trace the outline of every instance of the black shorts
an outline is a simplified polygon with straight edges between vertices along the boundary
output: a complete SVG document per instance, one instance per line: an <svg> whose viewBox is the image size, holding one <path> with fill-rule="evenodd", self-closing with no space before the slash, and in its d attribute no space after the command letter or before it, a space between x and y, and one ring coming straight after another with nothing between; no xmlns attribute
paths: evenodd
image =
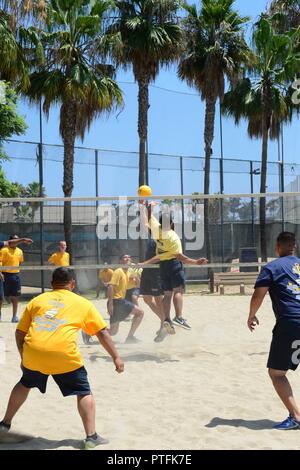
<svg viewBox="0 0 300 470"><path fill-rule="evenodd" d="M162 283L162 287L164 291L171 291L176 288L185 286L185 274L182 263L176 259L164 261L160 261L160 272Z"/></svg>
<svg viewBox="0 0 300 470"><path fill-rule="evenodd" d="M52 376L54 380L59 387L63 396L78 395L90 395L91 393L90 386L88 381L86 368L83 366L73 371L61 374L53 374ZM23 371L23 375L20 382L24 387L31 388L38 388L42 394L46 392L47 381L49 376L38 371L34 371L26 368L23 365L22 369Z"/></svg>
<svg viewBox="0 0 300 470"><path fill-rule="evenodd" d="M296 370L300 362L300 325L295 322L282 322L278 321L273 330L273 336L270 348L269 356L267 364L268 368L284 371L290 370Z"/></svg>
<svg viewBox="0 0 300 470"><path fill-rule="evenodd" d="M19 274L15 273L3 273L4 277L4 293L5 297L9 297L11 296L16 297L21 295L21 282Z"/></svg>
<svg viewBox="0 0 300 470"><path fill-rule="evenodd" d="M135 287L136 288L128 289L126 292L126 294L125 299L131 302L132 302L132 297L133 295L138 297L140 294L140 289Z"/></svg>
<svg viewBox="0 0 300 470"><path fill-rule="evenodd" d="M120 322L125 320L131 312L135 307L135 305L131 302L125 299L114 299L113 302L113 314L110 318L110 322L111 324Z"/></svg>
<svg viewBox="0 0 300 470"><path fill-rule="evenodd" d="M159 296L163 295L162 283L161 282L160 270L158 269L144 269L141 275L140 294L142 295Z"/></svg>

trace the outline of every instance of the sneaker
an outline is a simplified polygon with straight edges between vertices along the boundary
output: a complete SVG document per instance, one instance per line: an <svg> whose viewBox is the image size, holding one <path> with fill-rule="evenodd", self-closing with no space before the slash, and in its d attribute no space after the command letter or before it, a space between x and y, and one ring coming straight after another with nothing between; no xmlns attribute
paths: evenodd
<svg viewBox="0 0 300 470"><path fill-rule="evenodd" d="M140 343L141 341L141 340L133 336L129 336L125 341L126 344L133 344Z"/></svg>
<svg viewBox="0 0 300 470"><path fill-rule="evenodd" d="M19 322L19 318L17 316L13 316L11 322L14 323L18 323Z"/></svg>
<svg viewBox="0 0 300 470"><path fill-rule="evenodd" d="M11 426L12 425L7 424L3 421L1 421L0 424L0 432L5 433L9 431Z"/></svg>
<svg viewBox="0 0 300 470"><path fill-rule="evenodd" d="M165 338L167 336L167 332L165 328L163 328L156 333L156 337L154 338L154 342L159 343L157 342L162 342Z"/></svg>
<svg viewBox="0 0 300 470"><path fill-rule="evenodd" d="M186 321L186 320L181 317L176 317L173 319L173 323L176 325L188 330L192 329L191 328Z"/></svg>
<svg viewBox="0 0 300 470"><path fill-rule="evenodd" d="M176 333L175 329L172 322L170 321L172 320L165 320L163 324L164 327L168 334L173 335Z"/></svg>
<svg viewBox="0 0 300 470"><path fill-rule="evenodd" d="M83 441L84 445L84 450L91 450L100 445L104 445L109 443L109 440L103 438L97 434L96 437L90 436L88 437Z"/></svg>
<svg viewBox="0 0 300 470"><path fill-rule="evenodd" d="M82 337L84 344L88 345L90 341L90 339L91 337L83 331L82 332Z"/></svg>
<svg viewBox="0 0 300 470"><path fill-rule="evenodd" d="M300 422L296 420L290 414L287 419L286 419L281 423L277 425L274 426L274 429L281 430L286 430L295 429L300 427Z"/></svg>

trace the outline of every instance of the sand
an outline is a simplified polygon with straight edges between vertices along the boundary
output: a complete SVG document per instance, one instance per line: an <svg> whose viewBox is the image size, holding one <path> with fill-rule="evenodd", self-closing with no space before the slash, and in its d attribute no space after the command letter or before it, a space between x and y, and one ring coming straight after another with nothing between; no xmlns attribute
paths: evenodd
<svg viewBox="0 0 300 470"><path fill-rule="evenodd" d="M152 342L159 322L141 300L140 304L145 308L145 317L137 336L144 341L138 345L125 345L124 340L129 327L129 322L122 323L119 334L114 339L125 364L125 372L120 375L115 372L112 361L96 340L90 345L84 345L79 335L79 342L97 404L97 431L111 441L101 449L127 450L152 449L170 450L191 449L298 449L300 431L286 432L273 430L271 426L287 417L287 413L274 392L266 370L266 363L274 320L269 297L259 313L261 324L258 330L251 334L246 326L246 322L250 297L233 295L193 296L186 295L185 300L185 316L193 327L190 332L177 327L176 335L167 337L163 343ZM1 442L0 449L79 449L84 435L81 421L77 412L75 397L63 398L54 382L50 377L47 392L44 396L36 390L31 391L28 399L15 418L12 429L20 440L26 435L23 442ZM0 365L0 414L2 418L10 391L20 376L19 359L14 340L15 325L9 323L10 311L5 306L0 325L0 336L5 339L6 358L5 363ZM289 374L296 395L300 399L300 373ZM95 301L96 306L104 313L105 300Z"/></svg>

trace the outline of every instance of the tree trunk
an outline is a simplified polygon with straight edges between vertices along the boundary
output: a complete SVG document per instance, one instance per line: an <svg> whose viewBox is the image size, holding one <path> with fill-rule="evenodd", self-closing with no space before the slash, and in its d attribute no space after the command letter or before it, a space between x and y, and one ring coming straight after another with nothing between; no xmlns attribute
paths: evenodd
<svg viewBox="0 0 300 470"><path fill-rule="evenodd" d="M76 103L73 102L63 103L61 110L61 130L64 146L64 162L63 187L64 197L71 197L73 189L74 152L76 133L76 118L77 110ZM67 245L67 249L70 255L70 263L73 263L72 255L73 251L72 246L72 215L71 211L72 209L70 201L64 201L64 228L65 240Z"/></svg>
<svg viewBox="0 0 300 470"><path fill-rule="evenodd" d="M264 89L263 94L263 101L262 124L262 146L261 169L261 178L260 193L266 193L267 164L268 150L268 133L269 110L269 102L267 89ZM259 212L260 214L260 235L261 257L263 262L267 261L267 251L266 228L266 198L260 198Z"/></svg>
<svg viewBox="0 0 300 470"><path fill-rule="evenodd" d="M214 137L214 126L215 120L216 102L216 98L211 98L206 100L205 121L205 129L204 133L205 147L205 164L204 187L204 194L210 194L210 167L212 151L212 145ZM212 263L211 255L212 257L211 242L211 236L209 228L209 223L210 219L209 214L209 200L205 199L204 202L204 230L205 238L206 254L206 258ZM210 268L208 271L208 275L211 282L211 291L213 291L212 278L213 280L213 272Z"/></svg>
<svg viewBox="0 0 300 470"><path fill-rule="evenodd" d="M147 179L146 174L148 170L146 167L146 147L148 127L148 119L149 97L149 80L147 76L142 77L138 78L139 93L138 94L138 133L140 142L139 143L139 186L146 184Z"/></svg>

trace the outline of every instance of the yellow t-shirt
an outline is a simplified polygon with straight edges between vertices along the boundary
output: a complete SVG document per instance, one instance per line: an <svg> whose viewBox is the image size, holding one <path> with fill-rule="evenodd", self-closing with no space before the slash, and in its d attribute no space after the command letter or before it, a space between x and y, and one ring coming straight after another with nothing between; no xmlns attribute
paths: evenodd
<svg viewBox="0 0 300 470"><path fill-rule="evenodd" d="M5 247L1 249L1 257L2 261L1 265L4 266L18 266L24 261L23 252L20 248L17 247L13 248L7 247ZM10 270L4 271L2 272L14 273L18 273L21 271L18 269L12 269Z"/></svg>
<svg viewBox="0 0 300 470"><path fill-rule="evenodd" d="M127 290L132 289L137 287L137 285L136 278L140 278L142 272L142 268L138 268L133 266L128 269L128 274L129 278L128 283Z"/></svg>
<svg viewBox="0 0 300 470"><path fill-rule="evenodd" d="M56 266L69 266L70 264L70 260L69 253L65 252L63 253L59 252L55 252L49 257L48 262L55 265Z"/></svg>
<svg viewBox="0 0 300 470"><path fill-rule="evenodd" d="M99 279L104 283L109 283L111 279L114 272L113 269L109 268L105 268L105 269L100 270L99 275Z"/></svg>
<svg viewBox="0 0 300 470"><path fill-rule="evenodd" d="M26 368L46 374L59 374L73 371L83 365L83 361L77 345L78 330L83 329L90 337L108 326L92 303L86 299L65 289L58 289L39 295L30 302L23 313L17 328L26 333L23 351L23 364Z"/></svg>
<svg viewBox="0 0 300 470"><path fill-rule="evenodd" d="M160 224L154 216L151 216L149 223L153 239L155 239L156 243L156 253L159 257L160 261L164 261L168 260L175 259L177 254L182 254L182 248L181 241L179 237L174 230L170 229L170 230L163 231Z"/></svg>
<svg viewBox="0 0 300 470"><path fill-rule="evenodd" d="M125 271L121 268L119 268L114 271L113 275L109 284L113 286L113 299L123 299L125 298L128 287L129 276L128 271Z"/></svg>

